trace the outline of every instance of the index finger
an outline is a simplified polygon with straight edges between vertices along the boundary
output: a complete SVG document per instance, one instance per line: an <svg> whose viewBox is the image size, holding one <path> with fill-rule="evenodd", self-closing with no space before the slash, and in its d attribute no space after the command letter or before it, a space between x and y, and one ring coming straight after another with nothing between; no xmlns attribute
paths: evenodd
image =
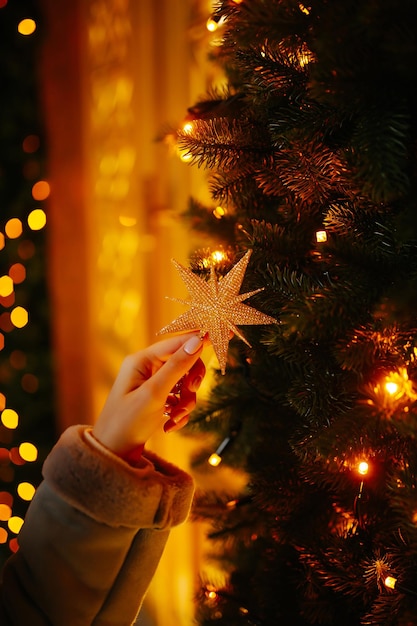
<svg viewBox="0 0 417 626"><path fill-rule="evenodd" d="M156 348L155 355L163 364L148 381L148 384L155 385L160 393L167 395L182 376L187 373L200 357L204 344L204 339L195 333L194 333L171 338L174 342L161 346L166 342L161 342L152 346L152 349ZM166 348L169 347L172 351L167 358L166 354ZM177 346L176 350L173 349Z"/></svg>

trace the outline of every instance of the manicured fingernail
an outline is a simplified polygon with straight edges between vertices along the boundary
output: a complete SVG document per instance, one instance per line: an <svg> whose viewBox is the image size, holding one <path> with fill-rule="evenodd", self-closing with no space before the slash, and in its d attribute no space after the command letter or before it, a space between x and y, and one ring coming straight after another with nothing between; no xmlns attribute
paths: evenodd
<svg viewBox="0 0 417 626"><path fill-rule="evenodd" d="M166 421L163 427L164 432L168 433L176 427L176 423L171 419L170 419Z"/></svg>
<svg viewBox="0 0 417 626"><path fill-rule="evenodd" d="M186 408L181 408L183 409L178 409L175 415L173 416L171 416L171 421L172 421L176 424L182 420L189 412Z"/></svg>
<svg viewBox="0 0 417 626"><path fill-rule="evenodd" d="M198 377L194 378L190 385L190 390L196 392L199 388L202 382L203 378L202 376L196 376Z"/></svg>
<svg viewBox="0 0 417 626"><path fill-rule="evenodd" d="M196 353L200 348L202 345L202 339L197 335L196 335L188 339L184 345L184 350L187 354L192 355Z"/></svg>

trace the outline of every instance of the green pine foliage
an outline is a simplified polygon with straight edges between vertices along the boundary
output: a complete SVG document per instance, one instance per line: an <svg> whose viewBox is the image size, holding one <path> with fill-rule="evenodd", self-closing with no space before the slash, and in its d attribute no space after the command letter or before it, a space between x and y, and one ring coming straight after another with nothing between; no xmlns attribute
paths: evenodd
<svg viewBox="0 0 417 626"><path fill-rule="evenodd" d="M249 480L240 494L199 490L193 516L210 524L209 539L214 557L227 575L227 584L202 580L195 617L200 626L308 626L408 626L417 620L417 315L417 217L416 208L417 70L417 4L412 0L339 0L245 0L220 2L213 17L222 22L222 41L216 57L226 73L228 86L224 93L211 94L188 111L194 130L177 132L181 150L190 152L190 163L208 169L213 206L205 207L193 200L187 212L193 226L210 234L228 253L216 271L224 275L248 248L253 251L241 292L265 288L246 303L276 318L277 325L243 328L252 348L233 338L225 377L217 373L211 395L195 410L187 433L210 433L211 439L194 458L195 470L215 479L217 469L206 464L209 454L228 437L221 464L245 471ZM204 273L204 250L191 261L196 272ZM212 211L220 203L227 217L217 220ZM400 385L390 395L383 385L387 379ZM357 464L366 459L370 472L361 476ZM388 575L398 580L391 590L383 582ZM316 242L318 230L326 230L327 242Z"/></svg>

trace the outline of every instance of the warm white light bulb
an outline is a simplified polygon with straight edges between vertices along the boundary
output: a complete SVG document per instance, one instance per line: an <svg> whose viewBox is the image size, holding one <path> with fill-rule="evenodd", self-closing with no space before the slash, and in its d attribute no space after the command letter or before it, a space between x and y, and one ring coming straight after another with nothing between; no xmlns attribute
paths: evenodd
<svg viewBox="0 0 417 626"><path fill-rule="evenodd" d="M391 576L387 576L384 581L385 586L390 589L395 589L396 583L397 583L397 579Z"/></svg>
<svg viewBox="0 0 417 626"><path fill-rule="evenodd" d="M365 461L363 461L359 463L358 467L358 471L361 475L365 475L368 473L369 469L369 464Z"/></svg>

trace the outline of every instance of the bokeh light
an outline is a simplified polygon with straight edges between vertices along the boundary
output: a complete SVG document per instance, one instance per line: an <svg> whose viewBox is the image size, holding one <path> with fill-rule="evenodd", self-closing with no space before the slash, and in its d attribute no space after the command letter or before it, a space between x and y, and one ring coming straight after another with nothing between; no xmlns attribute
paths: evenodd
<svg viewBox="0 0 417 626"><path fill-rule="evenodd" d="M20 531L24 521L20 516L13 516L9 518L8 522L8 526L11 532L15 533L13 534L18 534Z"/></svg>
<svg viewBox="0 0 417 626"><path fill-rule="evenodd" d="M22 148L25 153L32 153L36 152L39 148L40 144L40 140L38 136L33 134L26 136L22 143Z"/></svg>
<svg viewBox="0 0 417 626"><path fill-rule="evenodd" d="M19 284L23 282L25 280L26 276L26 268L20 263L15 263L10 267L9 272L9 276L12 280L14 284ZM1 287L0 290L0 295L4 295L1 292Z"/></svg>
<svg viewBox="0 0 417 626"><path fill-rule="evenodd" d="M12 514L12 510L10 506L7 504L0 503L0 521L5 521L9 520Z"/></svg>
<svg viewBox="0 0 417 626"><path fill-rule="evenodd" d="M1 414L1 421L3 425L7 428L12 429L16 429L18 425L19 421L19 416L15 410L9 408L5 408Z"/></svg>
<svg viewBox="0 0 417 626"><path fill-rule="evenodd" d="M31 18L26 18L22 20L21 20L18 25L18 32L23 35L27 36L32 34L35 32L36 28L36 22Z"/></svg>
<svg viewBox="0 0 417 626"><path fill-rule="evenodd" d="M22 458L23 459L28 462L33 462L37 460L38 456L38 451L35 445L29 442L25 442L19 445L19 453Z"/></svg>
<svg viewBox="0 0 417 626"><path fill-rule="evenodd" d="M17 306L11 311L10 316L11 321L13 325L17 328L23 328L28 322L29 317L27 310L20 306Z"/></svg>
<svg viewBox="0 0 417 626"><path fill-rule="evenodd" d="M45 200L49 196L50 192L50 186L48 182L44 180L40 180L33 185L32 190L32 196L35 200L40 201Z"/></svg>
<svg viewBox="0 0 417 626"><path fill-rule="evenodd" d="M17 492L21 499L27 501L31 501L35 493L35 488L31 483L25 482L23 482L19 484L17 488Z"/></svg>
<svg viewBox="0 0 417 626"><path fill-rule="evenodd" d="M20 219L16 218L12 218L6 222L5 228L5 232L7 236L11 239L15 239L21 236L23 229L22 223Z"/></svg>
<svg viewBox="0 0 417 626"><path fill-rule="evenodd" d="M43 210L38 208L30 212L28 216L28 224L31 230L41 230L45 226L46 222L46 214Z"/></svg>
<svg viewBox="0 0 417 626"><path fill-rule="evenodd" d="M0 277L0 296L2 297L6 297L10 295L13 291L14 287L12 278L9 276L5 275Z"/></svg>

